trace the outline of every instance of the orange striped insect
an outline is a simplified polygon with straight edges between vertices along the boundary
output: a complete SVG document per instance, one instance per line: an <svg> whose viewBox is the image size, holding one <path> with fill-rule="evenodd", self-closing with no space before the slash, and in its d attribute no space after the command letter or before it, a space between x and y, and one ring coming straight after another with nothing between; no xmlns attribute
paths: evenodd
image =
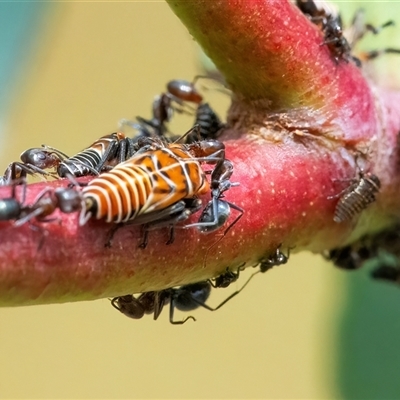
<svg viewBox="0 0 400 400"><path fill-rule="evenodd" d="M84 225L90 218L103 219L107 222L138 224L150 224L154 226L170 226L186 219L194 212L198 210L202 202L196 198L208 192L210 188L206 175L202 168L201 163L215 164L223 160L225 156L224 145L217 141L205 141L187 145L175 143L167 144L148 138L141 145L141 149L130 159L118 165L110 171L94 179L83 189L82 194L85 204L80 217L80 225ZM141 247L146 247L144 242Z"/></svg>

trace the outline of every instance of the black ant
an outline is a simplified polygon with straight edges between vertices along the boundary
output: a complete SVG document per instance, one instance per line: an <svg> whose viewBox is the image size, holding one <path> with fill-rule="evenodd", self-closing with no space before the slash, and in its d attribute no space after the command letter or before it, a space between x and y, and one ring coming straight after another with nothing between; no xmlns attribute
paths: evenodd
<svg viewBox="0 0 400 400"><path fill-rule="evenodd" d="M132 295L127 295L115 297L111 301L112 306L128 317L135 319L140 319L146 314L153 314L154 320L157 320L163 308L166 304L170 303L169 320L171 324L182 324L191 319L197 321L192 315L181 321L174 321L174 312L175 308L181 311L190 311L202 307L210 311L215 311L219 309L244 289L256 274L265 272L275 266L284 264L288 261L289 255L284 255L280 250L280 245L274 254L261 262L260 269L252 274L243 285L242 287L231 294L216 307L212 308L205 303L209 297L212 287L217 288L226 288L232 283L238 280L240 272L245 268L242 264L235 273L227 268L226 271L212 280L202 281L194 284L184 285L177 288L172 288L159 291L145 292L136 297Z"/></svg>
<svg viewBox="0 0 400 400"><path fill-rule="evenodd" d="M197 223L189 224L184 228L195 227L202 233L208 233L216 231L224 225L228 219L231 213L231 209L235 209L239 213L235 219L230 223L223 233L221 237L208 248L204 257L204 265L211 249L220 242L230 229L240 220L244 213L244 210L240 207L228 201L224 200L224 192L231 188L239 185L239 183L233 183L229 180L233 172L233 163L223 157L217 164L211 174L211 199L204 208Z"/></svg>
<svg viewBox="0 0 400 400"><path fill-rule="evenodd" d="M154 132L154 136L163 137L164 137L167 130L164 124L171 120L174 111L180 112L184 112L184 106L189 102L199 105L203 102L203 98L195 87L196 80L201 77L195 77L192 83L184 80L172 80L167 83L166 92L155 97L152 107L152 118L149 120L138 116L136 118L139 122L139 131L143 130L146 136L153 136L147 129L146 126L150 127Z"/></svg>
<svg viewBox="0 0 400 400"><path fill-rule="evenodd" d="M48 173L42 169L40 164L36 165L33 163L17 162L13 162L9 164L4 173L0 178L0 186L13 185L15 181L18 184L25 184L27 175L35 175L37 174L49 176L53 176L52 174Z"/></svg>
<svg viewBox="0 0 400 400"><path fill-rule="evenodd" d="M175 308L182 311L191 311L201 306L209 308L205 303L210 294L211 288L209 282L200 282L195 284L185 285L178 288L172 288L154 292L147 292L143 293L136 298L132 295L128 295L116 297L111 300L112 306L128 317L135 319L140 319L146 314L153 314L153 319L157 320L165 305L170 304L169 320L171 324L178 325L184 324L188 319L196 320L192 315L181 321L174 321L174 312Z"/></svg>
<svg viewBox="0 0 400 400"><path fill-rule="evenodd" d="M238 268L236 272L233 271L228 268L230 267L226 268L225 272L219 275L211 280L209 280L209 283L215 288L227 288L231 283L235 282L239 279L240 273L240 272L244 270L245 262L238 267Z"/></svg>
<svg viewBox="0 0 400 400"><path fill-rule="evenodd" d="M23 204L25 200L25 184L23 187L23 193L21 202L16 197L16 186L20 184L19 180L15 180L11 182L11 197L7 198L0 199L0 221L5 221L14 220L20 217L22 212L24 208Z"/></svg>
<svg viewBox="0 0 400 400"><path fill-rule="evenodd" d="M26 184L23 185L23 192L21 202L16 197L16 187L20 182L14 181L11 186L12 190L10 198L0 199L0 221L6 221L15 220L14 225L18 227L35 218L46 223L46 218L54 212L57 208L64 213L70 213L80 211L83 206L81 194L74 189L70 188L46 188L41 191L31 205L24 205L26 194Z"/></svg>
<svg viewBox="0 0 400 400"><path fill-rule="evenodd" d="M219 136L218 134L225 125L221 121L216 112L212 109L208 103L203 103L198 106L196 111L196 115L194 124L199 126L200 133L200 140L211 139L215 139ZM199 139L192 134L193 135L188 135L186 142L191 144Z"/></svg>
<svg viewBox="0 0 400 400"><path fill-rule="evenodd" d="M232 208L238 211L240 213L233 222L228 226L223 235L224 236L239 220L243 216L244 210L240 207L232 203L221 199L225 197L223 193L231 188L239 185L239 183L233 183L229 180L233 172L233 166L232 162L224 158L224 155L211 173L211 199L202 212L197 223L186 225L186 229L194 226L198 228L200 232L207 233L215 231L225 224L230 215L230 209Z"/></svg>
<svg viewBox="0 0 400 400"><path fill-rule="evenodd" d="M346 61L352 60L358 67L361 67L361 60L351 54L352 47L369 31L377 35L383 28L394 25L393 21L388 21L377 28L369 24L364 23L363 18L363 10L357 10L351 26L351 37L349 41L345 36L341 16L337 11L326 3L322 1L315 2L314 0L296 0L296 5L304 14L309 16L312 22L319 26L324 34L324 40L323 44L327 45L336 62L342 59ZM363 54L363 60L369 60L375 58L381 54L386 53L400 53L398 49L387 48L382 50L373 51Z"/></svg>
<svg viewBox="0 0 400 400"><path fill-rule="evenodd" d="M358 269L362 267L365 261L375 256L376 251L373 249L366 246L349 245L341 248L337 248L329 251L325 258L333 262L334 265L342 269L349 270L354 270Z"/></svg>
<svg viewBox="0 0 400 400"><path fill-rule="evenodd" d="M44 188L38 195L32 205L21 207L20 214L14 224L14 226L21 226L34 218L42 222L49 222L53 220L45 219L57 209L64 213L71 213L79 211L84 207L82 196L79 192L72 188L58 188L54 189L50 188Z"/></svg>
<svg viewBox="0 0 400 400"><path fill-rule="evenodd" d="M280 249L282 245L283 244L280 244L274 253L266 258L265 258L260 261L259 272L264 273L266 272L275 266L277 266L285 264L288 262L290 255L290 248L288 249L288 253L286 256Z"/></svg>
<svg viewBox="0 0 400 400"><path fill-rule="evenodd" d="M202 307L210 311L215 311L219 309L244 289L251 280L252 275L241 288L230 295L215 308L210 307L205 303L209 297L212 287L227 287L231 282L238 280L240 267L237 273L230 272L228 271L215 279L215 284L210 280L198 282L194 284L184 285L177 288L172 288L163 290L156 292L147 292L140 294L137 298L132 295L128 295L116 297L111 300L112 306L128 317L135 319L140 319L146 314L153 314L153 319L157 320L164 306L169 303L170 305L169 318L170 324L183 324L190 319L197 321L193 316L189 316L181 321L174 321L174 312L175 308L181 311L190 311Z"/></svg>
<svg viewBox="0 0 400 400"><path fill-rule="evenodd" d="M142 136L149 137L161 137L167 140L165 135L167 131L165 124L170 122L174 111L181 113L194 111L188 103L194 104L196 108L194 125L198 125L200 129L200 136L193 134L187 136L186 143L192 143L198 140L211 139L217 138L219 131L225 126L215 112L208 103L203 103L203 97L196 89L195 84L198 79L205 78L212 79L204 76L196 76L192 82L181 80L172 80L167 83L166 92L155 97L152 107L152 119L147 119L137 116L138 125L125 120L121 123L131 125L139 131L138 137Z"/></svg>
<svg viewBox="0 0 400 400"><path fill-rule="evenodd" d="M16 166L25 169L31 173L39 173L43 175L51 175L44 170L50 168L56 168L58 177L67 177L69 176L78 177L90 175L97 175L103 170L111 169L115 164L120 163L131 157L137 149L132 139L128 138L121 132L116 132L102 137L97 140L88 147L78 153L74 156L70 157L58 150L51 147L45 146L41 148L34 148L24 151L20 156L22 163L18 162L10 164L9 168ZM12 175L11 179L16 179Z"/></svg>
<svg viewBox="0 0 400 400"><path fill-rule="evenodd" d="M378 280L382 280L394 283L398 285L400 285L400 270L399 266L387 265L379 265L381 266L375 268L371 273L371 277L374 279Z"/></svg>

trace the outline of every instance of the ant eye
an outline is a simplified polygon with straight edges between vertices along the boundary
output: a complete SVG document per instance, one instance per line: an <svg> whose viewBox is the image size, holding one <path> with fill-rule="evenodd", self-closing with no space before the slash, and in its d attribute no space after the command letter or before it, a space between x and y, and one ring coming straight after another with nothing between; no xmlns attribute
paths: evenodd
<svg viewBox="0 0 400 400"><path fill-rule="evenodd" d="M39 152L35 154L35 158L39 161L47 160L46 159L46 154L45 156L44 152Z"/></svg>

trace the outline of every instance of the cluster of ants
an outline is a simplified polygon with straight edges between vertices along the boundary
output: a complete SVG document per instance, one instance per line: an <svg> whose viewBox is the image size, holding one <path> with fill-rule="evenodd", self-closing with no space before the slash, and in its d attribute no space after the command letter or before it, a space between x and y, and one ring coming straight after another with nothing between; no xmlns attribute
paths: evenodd
<svg viewBox="0 0 400 400"><path fill-rule="evenodd" d="M353 47L367 32L377 34L384 28L395 24L391 19L379 27L364 23L364 15L363 10L357 10L349 29L344 30L341 16L333 7L324 1L304 0L296 0L296 5L321 31L324 37L322 44L327 46L336 63L342 60L346 62L352 61L360 68L363 61L371 60L385 53L395 53L400 54L400 49L389 48L370 51L362 54L361 59L351 54ZM347 246L327 251L324 256L340 269L353 270L361 268L367 262L378 265L371 271L371 276L375 279L388 281L400 285L400 268L397 260L400 255L400 243L399 226L386 230L375 235L363 237L357 242ZM340 197L335 210L334 221L338 223L351 219L369 205L376 200L376 195L380 189L380 180L376 175L360 171L358 179L353 179L349 187L337 196L331 197Z"/></svg>
<svg viewBox="0 0 400 400"><path fill-rule="evenodd" d="M132 139L119 131L102 137L85 149L71 157L52 147L44 146L27 150L21 154L21 161L11 163L0 180L0 184L12 186L12 197L0 200L0 221L14 220L14 226L20 226L33 220L44 222L57 209L64 213L79 212L79 224L83 225L91 218L100 219L113 224L106 246L110 246L114 234L122 226L134 224L143 226L144 233L139 247L143 248L147 246L149 230L164 227L170 228L169 245L174 239L174 228L185 221L193 214L201 210L198 222L183 225L183 229L195 228L204 233L212 232L223 227L229 219L232 208L238 212L238 216L225 228L224 235L242 217L244 210L225 199L226 192L239 184L230 180L233 173L233 163L225 157L225 145L217 139L225 126L215 112L195 88L196 77L193 82L178 80L169 81L165 92L155 98L152 105L152 118L136 117L136 122L124 120L138 132ZM165 305L170 304L169 319L172 324L183 324L189 319L196 320L192 315L180 321L174 320L174 310L189 311L202 307L211 311L217 310L242 291L256 274L266 272L275 266L285 264L290 256L282 253L280 244L274 253L262 258L258 264L258 270L251 275L243 286L214 308L206 304L212 288L225 288L238 279L244 264L233 271L229 268L215 278L193 284L157 291L145 292L136 297L131 294L112 298L111 305L130 318L138 319L150 313L156 320ZM324 39L322 44L328 47L335 61L354 61L359 67L362 62L351 54L352 46L368 31L375 33L394 23L390 21L377 28L359 22L359 15L353 22L353 36L349 42L344 35L340 16L324 3L317 3L312 0L296 0L297 7L321 29ZM361 172L341 194L335 210L334 221L338 223L351 219L373 202L380 188L380 181L374 174ZM68 187L43 189L32 204L25 205L26 176L38 174L44 177L67 178L70 183ZM185 112L188 102L195 116L194 125L185 135L177 137L170 134L168 124L175 112ZM342 266L349 264L346 249L335 249L327 257ZM384 52L400 52L394 48L367 53L364 59L371 59ZM75 179L84 176L95 176L85 187ZM20 202L15 195L17 185L23 185L23 196ZM204 207L199 197L211 192L211 199ZM203 170L203 164L209 165L209 169Z"/></svg>
<svg viewBox="0 0 400 400"><path fill-rule="evenodd" d="M370 274L373 279L389 282L394 284L400 287L400 267L399 263L400 251L400 227L398 224L393 227L373 235L366 235L356 242L344 247L335 249L328 251L324 254L325 258L333 262L335 266L348 271L357 270L366 265L368 265L372 268Z"/></svg>
<svg viewBox="0 0 400 400"><path fill-rule="evenodd" d="M145 225L145 237L139 247L146 247L148 230L163 226L172 226L187 219L203 207L199 196L211 191L211 200L203 209L198 222L184 227L197 227L200 231L209 232L220 228L229 217L231 207L243 214L241 208L223 199L226 191L239 184L230 181L234 166L225 156L225 145L216 139L217 134L224 126L215 112L202 98L192 83L175 79L168 83L166 92L156 97L153 103L153 117L149 120L139 117L134 125L138 132L132 139L120 131L102 137L77 154L71 157L54 148L47 146L25 150L21 155L21 161L11 162L0 181L2 185L12 185L12 194L10 198L2 199L0 205L0 220L16 220L14 226L20 226L33 219L44 222L57 208L63 213L80 212L79 224L83 225L91 218L102 219L109 223ZM186 101L197 104L195 124L186 134L173 140L166 136L166 125L177 106L184 106ZM64 188L46 188L37 197L33 204L25 205L26 176L38 174L45 177L68 178L70 184ZM86 185L79 183L75 178L92 175L96 177ZM16 185L23 185L23 200L18 202L16 195ZM203 171L202 164L213 166L212 170ZM210 182L207 178L208 173L211 177Z"/></svg>
<svg viewBox="0 0 400 400"><path fill-rule="evenodd" d="M101 219L113 224L106 246L111 246L112 235L122 226L133 224L142 225L144 234L139 247L146 248L149 229L170 227L169 245L174 239L173 231L176 225L183 222L196 212L202 209L198 222L182 225L187 229L193 227L204 233L215 231L225 225L233 207L239 214L225 229L224 234L242 217L244 210L225 199L225 192L239 183L229 181L233 171L233 165L225 156L225 145L217 139L224 125L209 104L203 102L203 98L195 87L195 81L172 80L168 83L166 92L156 97L153 103L151 120L136 116L136 122L125 121L138 131L132 139L119 131L102 137L88 147L71 157L54 148L47 146L25 150L21 155L21 161L10 163L1 179L2 185L11 185L11 197L0 200L0 221L12 221L18 227L35 220L39 222L52 222L51 216L57 209L63 213L79 213L79 224L84 225L90 218ZM175 308L187 311L201 306L213 311L218 309L242 290L256 272L265 272L274 266L286 263L289 258L280 251L280 245L274 254L261 260L260 267L243 286L214 309L205 303L210 294L211 287L226 287L237 280L242 266L235 272L228 269L215 279L160 291L143 293L137 297L126 295L113 298L110 303L123 314L132 318L141 318L144 314L153 313L156 320L165 304L170 303L170 323L181 324L194 317L190 316L182 321L176 321L173 316ZM170 120L174 112L186 106L187 101L196 105L194 126L185 135L171 138L166 125ZM26 182L28 175L39 175L44 177L67 178L68 186L56 188L46 187L31 204L25 204ZM85 187L75 179L84 176L95 176ZM203 207L200 196L211 192L211 200ZM19 184L23 186L22 199L18 200L15 190ZM204 171L203 163L214 168Z"/></svg>
<svg viewBox="0 0 400 400"><path fill-rule="evenodd" d="M226 288L232 283L237 281L244 265L239 266L235 272L227 268L225 272L214 278L192 284L181 286L177 288L170 288L159 291L152 291L143 293L136 297L132 295L119 296L112 299L111 304L122 313L131 318L138 319L142 318L145 314L153 314L154 321L158 318L164 306L169 303L170 307L169 314L169 320L171 324L179 325L184 323L190 319L197 321L193 316L189 316L182 320L174 320L174 309L187 312L202 307L210 311L216 311L241 292L248 284L257 273L265 273L275 266L286 264L289 258L290 248L287 256L280 250L281 246L280 244L274 253L260 260L257 271L252 274L242 286L242 287L231 294L217 306L213 308L205 303L210 296L211 288Z"/></svg>
<svg viewBox="0 0 400 400"><path fill-rule="evenodd" d="M341 16L334 6L322 0L315 1L313 0L296 0L296 4L300 11L308 17L321 31L323 35L323 41L322 45L326 45L337 64L342 60L347 62L352 61L360 68L362 65L362 61L367 61L376 58L385 53L395 53L400 54L400 49L388 48L366 52L361 54L361 59L355 56L351 53L354 47L364 36L368 31L376 35L384 28L394 25L394 21L390 20L378 27L364 22L364 10L360 9L355 13L352 23L348 29L344 29Z"/></svg>
<svg viewBox="0 0 400 400"><path fill-rule="evenodd" d="M286 256L281 250L280 244L274 253L260 260L257 271L252 274L240 289L235 291L217 306L213 308L206 304L212 288L225 288L238 279L240 272L244 266L240 266L235 273L229 268L216 278L193 284L157 291L143 293L137 297L130 295L122 296L112 299L112 305L126 316L133 318L141 318L146 314L152 314L156 320L166 304L170 304L169 320L173 324L182 324L191 319L196 320L192 315L181 321L174 320L174 310L189 311L202 307L211 311L217 310L242 291L256 274L266 272L275 266L287 263L289 256L290 248ZM340 14L322 1L317 3L312 0L296 0L296 5L312 22L318 26L324 36L322 44L327 46L336 64L342 60L346 62L352 61L360 68L362 64L360 59L351 54L352 48L368 31L377 34L385 27L393 25L393 21L389 21L377 28L369 24L364 23L362 10L357 11L350 29L345 35ZM350 220L375 201L380 189L380 180L375 174L360 170L357 178L350 180L350 185L340 193L332 198L339 197L335 210L333 220L338 223ZM326 256L338 266L347 269L358 268L362 262L368 259L377 253L378 246L359 246L358 252L352 246L330 251ZM400 271L394 272L386 267L381 267L372 272L374 278L400 281ZM387 48L382 50L375 50L363 54L363 61L370 60L384 53L400 53L398 49ZM207 137L205 128L202 137Z"/></svg>

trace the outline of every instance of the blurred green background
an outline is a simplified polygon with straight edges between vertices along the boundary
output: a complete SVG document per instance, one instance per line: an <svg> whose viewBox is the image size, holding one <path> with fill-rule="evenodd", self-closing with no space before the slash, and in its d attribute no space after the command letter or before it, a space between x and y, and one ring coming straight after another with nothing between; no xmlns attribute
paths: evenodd
<svg viewBox="0 0 400 400"><path fill-rule="evenodd" d="M246 290L216 313L201 310L194 312L198 322L189 322L183 326L170 326L166 311L156 323L149 317L136 321L124 317L112 308L108 300L58 305L0 309L0 398L365 398L400 398L398 339L400 335L400 289L368 280L367 271L348 273L335 269L317 256L301 254L293 256L288 264L254 279ZM1 162L3 169L25 149L45 143L71 154L90 144L93 140L116 129L119 119L138 115L149 116L152 98L173 78L190 79L199 72L197 48L187 32L164 2L77 2L0 4L0 77L2 83L0 120ZM369 14L369 21L378 23L394 16L393 3L379 3L379 15L375 12ZM217 92L208 92L207 97L221 113L227 107L227 97ZM209 304L217 304L236 288L214 291ZM392 55L378 60L379 65L396 65ZM395 28L378 38L389 44Z"/></svg>

